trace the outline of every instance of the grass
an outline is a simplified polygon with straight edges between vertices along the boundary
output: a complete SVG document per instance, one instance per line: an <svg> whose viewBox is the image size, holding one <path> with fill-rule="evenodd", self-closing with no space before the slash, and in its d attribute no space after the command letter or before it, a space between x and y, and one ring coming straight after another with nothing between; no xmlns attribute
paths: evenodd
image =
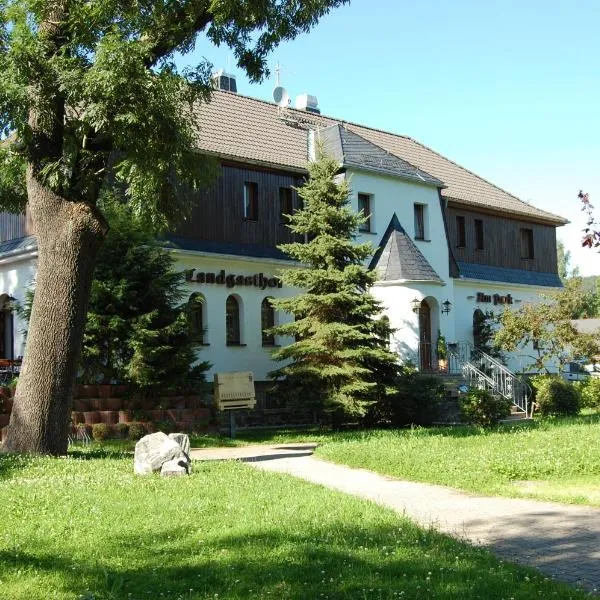
<svg viewBox="0 0 600 600"><path fill-rule="evenodd" d="M505 425L489 430L468 427L420 429L393 431L370 431L333 437L316 450L320 457L336 462L410 480L435 483L484 494L543 499L568 503L578 503L600 506L600 415L582 417L537 421L529 424Z"/></svg>
<svg viewBox="0 0 600 600"><path fill-rule="evenodd" d="M8 600L42 600L245 599L430 599L586 598L583 593L548 580L533 571L496 560L489 552L467 546L440 534L421 529L387 509L282 475L260 472L240 463L197 463L189 478L169 479L133 476L131 455L112 450L76 451L67 459L0 457L0 598Z"/></svg>
<svg viewBox="0 0 600 600"><path fill-rule="evenodd" d="M240 432L236 440L220 437L204 436L191 440L196 447L212 445L243 445L251 443L318 442L317 456L335 462L366 469L403 479L434 483L483 494L531 498L600 506L600 415L595 413L572 418L548 419L526 423L502 425L489 430L472 427L352 431L336 433L323 430L304 430Z"/></svg>

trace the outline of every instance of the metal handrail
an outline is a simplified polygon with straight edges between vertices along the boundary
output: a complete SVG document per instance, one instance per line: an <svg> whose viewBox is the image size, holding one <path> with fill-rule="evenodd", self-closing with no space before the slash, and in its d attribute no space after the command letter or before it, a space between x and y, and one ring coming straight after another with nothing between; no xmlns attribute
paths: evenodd
<svg viewBox="0 0 600 600"><path fill-rule="evenodd" d="M463 341L448 345L450 359L449 366L449 372L455 374L461 374L479 389L487 389L508 399L520 410L529 416L529 399L531 395L531 387L499 361L485 353L468 342Z"/></svg>

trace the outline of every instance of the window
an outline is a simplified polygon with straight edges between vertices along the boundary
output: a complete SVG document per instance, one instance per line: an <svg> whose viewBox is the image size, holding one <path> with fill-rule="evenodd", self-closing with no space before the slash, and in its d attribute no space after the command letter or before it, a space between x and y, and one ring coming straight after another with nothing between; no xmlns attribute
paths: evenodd
<svg viewBox="0 0 600 600"><path fill-rule="evenodd" d="M415 233L414 237L418 240L425 240L425 205L419 204L414 204L414 229Z"/></svg>
<svg viewBox="0 0 600 600"><path fill-rule="evenodd" d="M290 215L293 213L293 209L292 188L282 187L279 190L280 216L280 223L286 224L288 221L285 215Z"/></svg>
<svg viewBox="0 0 600 600"><path fill-rule="evenodd" d="M456 248L466 248L466 237L465 216L457 216L456 219Z"/></svg>
<svg viewBox="0 0 600 600"><path fill-rule="evenodd" d="M533 230L531 229L523 228L520 230L521 246L521 258L526 259L534 259L534 249Z"/></svg>
<svg viewBox="0 0 600 600"><path fill-rule="evenodd" d="M257 183L251 182L244 182L244 220L257 221L258 219L258 187Z"/></svg>
<svg viewBox="0 0 600 600"><path fill-rule="evenodd" d="M262 342L262 346L271 346L275 345L275 335L267 331L275 326L275 312L271 304L271 298L264 298L261 304L261 320Z"/></svg>
<svg viewBox="0 0 600 600"><path fill-rule="evenodd" d="M484 233L483 220L479 219L474 219L475 239L475 248L478 250L484 250Z"/></svg>
<svg viewBox="0 0 600 600"><path fill-rule="evenodd" d="M188 303L188 309L190 333L192 341L199 344L205 344L204 336L205 337L204 319L205 299L201 294L195 293L190 296Z"/></svg>
<svg viewBox="0 0 600 600"><path fill-rule="evenodd" d="M359 231L364 232L371 232L371 218L372 214L371 201L371 196L368 194L358 193L358 210L359 214L362 210L362 216L367 218L367 220L359 226Z"/></svg>
<svg viewBox="0 0 600 600"><path fill-rule="evenodd" d="M240 308L238 299L235 296L231 295L227 298L226 305L226 341L227 345L240 345Z"/></svg>

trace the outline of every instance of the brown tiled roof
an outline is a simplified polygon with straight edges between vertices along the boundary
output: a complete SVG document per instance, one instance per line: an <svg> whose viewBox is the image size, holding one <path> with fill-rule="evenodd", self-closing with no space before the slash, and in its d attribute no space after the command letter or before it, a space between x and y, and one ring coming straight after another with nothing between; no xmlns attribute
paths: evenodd
<svg viewBox="0 0 600 600"><path fill-rule="evenodd" d="M350 130L386 151L442 181L445 186L441 194L450 201L471 207L509 213L519 217L559 225L567 223L566 219L535 207L521 200L409 137L302 111L287 108L284 115L279 115L277 106L272 103L229 92L215 91L210 103L200 105L197 109L198 120L201 130L198 148L206 152L241 161L249 161L304 172L308 158L308 128L325 127L340 122Z"/></svg>

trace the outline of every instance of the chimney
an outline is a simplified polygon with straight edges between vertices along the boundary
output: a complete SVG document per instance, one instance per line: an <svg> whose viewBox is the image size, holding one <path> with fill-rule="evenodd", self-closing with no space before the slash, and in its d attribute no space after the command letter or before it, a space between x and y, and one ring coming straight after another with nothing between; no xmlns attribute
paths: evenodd
<svg viewBox="0 0 600 600"><path fill-rule="evenodd" d="M227 73L222 69L221 69L213 73L211 77L212 83L214 89L222 90L237 93L237 89L235 75Z"/></svg>
<svg viewBox="0 0 600 600"><path fill-rule="evenodd" d="M302 110L316 114L320 114L320 110L318 107L318 101L317 97L304 93L296 97L295 106L296 109Z"/></svg>

